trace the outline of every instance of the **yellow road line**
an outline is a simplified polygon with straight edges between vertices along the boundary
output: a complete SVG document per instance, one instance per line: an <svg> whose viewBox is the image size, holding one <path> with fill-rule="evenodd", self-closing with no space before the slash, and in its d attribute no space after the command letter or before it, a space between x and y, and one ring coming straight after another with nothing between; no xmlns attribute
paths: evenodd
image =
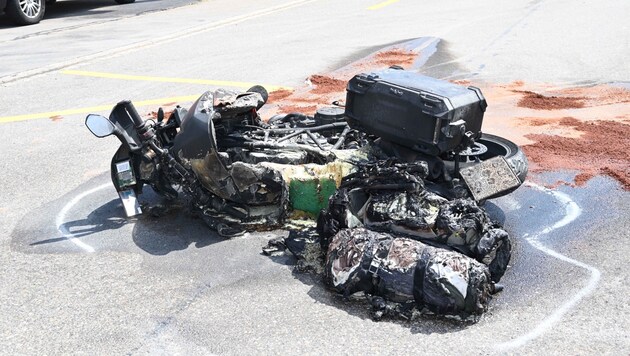
<svg viewBox="0 0 630 356"><path fill-rule="evenodd" d="M177 83L184 83L201 84L222 87L234 87L247 89L257 84L256 83L197 79L182 78L160 77L129 75L100 72L69 70L62 70L63 74L114 79L145 81ZM116 104L108 104L99 106L79 108L56 111L35 113L4 117L0 117L0 123L4 123L37 119L78 114L85 114L107 110L111 109ZM133 102L137 106L157 105L175 102L188 102L196 100L201 94L196 95L172 97ZM267 90L271 91L283 89L292 90L292 88L272 85L263 85Z"/></svg>
<svg viewBox="0 0 630 356"><path fill-rule="evenodd" d="M114 103L105 105L79 108L56 111L20 115L4 117L0 117L0 123L4 123L37 119L48 118L56 116L61 116L83 114L87 114L102 111L111 110L115 104ZM171 97L147 100L134 102L134 105L138 107L152 105L163 105L169 103L191 102L197 99L201 94L196 95Z"/></svg>
<svg viewBox="0 0 630 356"><path fill-rule="evenodd" d="M146 76L121 74L89 71L69 70L63 70L59 73L70 75L115 79L138 81L148 81L155 82L176 83L199 84L223 87L234 87L247 89L261 83L231 81L211 80L202 79L180 78L168 77ZM272 85L260 84L270 91L282 89L290 89L292 88Z"/></svg>
<svg viewBox="0 0 630 356"><path fill-rule="evenodd" d="M178 41L184 38L238 24L243 22L295 8L317 1L318 0L298 0L245 14L210 23L206 23L179 31L172 32L164 36L134 43L75 58L35 69L25 71L4 77L0 77L0 84L11 82L22 79L83 63L111 57L115 55L166 44L174 41Z"/></svg>
<svg viewBox="0 0 630 356"><path fill-rule="evenodd" d="M369 7L366 9L371 10L376 10L386 6L390 5L399 1L400 0L390 0L383 2Z"/></svg>

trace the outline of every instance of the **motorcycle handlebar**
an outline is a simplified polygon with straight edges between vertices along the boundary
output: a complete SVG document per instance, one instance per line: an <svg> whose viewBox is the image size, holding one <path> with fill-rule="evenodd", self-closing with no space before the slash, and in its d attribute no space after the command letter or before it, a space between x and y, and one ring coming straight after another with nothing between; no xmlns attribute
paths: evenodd
<svg viewBox="0 0 630 356"><path fill-rule="evenodd" d="M127 113L129 117L130 117L138 135L143 144L150 142L155 138L155 131L152 124L148 124L141 118L132 102L129 100L124 100L119 102L118 106L122 106Z"/></svg>
<svg viewBox="0 0 630 356"><path fill-rule="evenodd" d="M144 126L144 122L138 113L135 107L130 100L124 100L119 103L123 105L133 121L134 125L138 128Z"/></svg>

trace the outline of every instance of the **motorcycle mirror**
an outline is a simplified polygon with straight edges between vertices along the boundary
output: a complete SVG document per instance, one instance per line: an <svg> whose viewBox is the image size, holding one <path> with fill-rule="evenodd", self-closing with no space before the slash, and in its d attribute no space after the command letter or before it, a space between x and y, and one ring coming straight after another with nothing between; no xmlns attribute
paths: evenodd
<svg viewBox="0 0 630 356"><path fill-rule="evenodd" d="M97 137L102 138L110 135L115 132L115 127L110 120L103 116L94 114L89 114L86 118L85 123L89 130Z"/></svg>
<svg viewBox="0 0 630 356"><path fill-rule="evenodd" d="M258 110L267 102L269 95L267 91L263 86L259 85L256 85L247 90L247 92L252 92L259 93L264 101L257 106L257 110Z"/></svg>

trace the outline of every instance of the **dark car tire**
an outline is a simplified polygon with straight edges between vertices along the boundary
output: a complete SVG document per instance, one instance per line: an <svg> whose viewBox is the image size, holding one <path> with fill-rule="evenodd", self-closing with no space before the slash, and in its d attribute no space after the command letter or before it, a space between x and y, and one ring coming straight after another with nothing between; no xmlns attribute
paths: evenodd
<svg viewBox="0 0 630 356"><path fill-rule="evenodd" d="M44 16L46 4L46 0L12 0L8 0L5 12L11 20L13 22L18 25L29 25L39 23ZM22 1L22 4L19 2Z"/></svg>
<svg viewBox="0 0 630 356"><path fill-rule="evenodd" d="M117 2L115 3L122 4L126 4L133 3L136 1L134 0L114 0Z"/></svg>

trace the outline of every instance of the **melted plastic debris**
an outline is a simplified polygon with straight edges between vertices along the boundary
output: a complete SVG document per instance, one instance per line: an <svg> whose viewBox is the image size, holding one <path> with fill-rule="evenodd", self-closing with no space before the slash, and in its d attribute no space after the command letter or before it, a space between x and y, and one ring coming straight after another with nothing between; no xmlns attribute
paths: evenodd
<svg viewBox="0 0 630 356"><path fill-rule="evenodd" d="M376 321L385 316L410 318L419 313L430 312L445 315L455 315L464 320L475 319L487 310L492 294L503 287L496 284L505 272L510 258L511 246L508 234L497 224L492 222L485 211L470 199L448 199L426 190L423 179L427 176L426 162L403 164L388 160L360 165L356 172L345 177L336 193L330 198L328 207L320 213L316 229L311 228L291 232L287 238L270 242L268 247L279 244L290 251L298 260L297 270L320 274L325 284L332 290L346 297L363 292L372 307L372 316Z"/></svg>

